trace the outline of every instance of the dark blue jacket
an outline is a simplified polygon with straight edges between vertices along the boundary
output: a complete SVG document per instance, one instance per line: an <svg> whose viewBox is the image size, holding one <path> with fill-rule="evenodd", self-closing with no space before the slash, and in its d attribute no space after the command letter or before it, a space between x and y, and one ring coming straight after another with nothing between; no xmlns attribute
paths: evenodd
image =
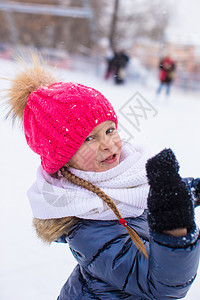
<svg viewBox="0 0 200 300"><path fill-rule="evenodd" d="M200 250L200 240L199 231L195 224L193 228L186 236L181 238L154 232L149 232L147 217L147 210L140 217L134 218L126 218L128 225L134 228L143 241L149 254L149 261L140 253L127 233L126 229L120 225L118 221L109 221L81 220L72 228L68 237L62 236L60 242L67 242L78 264L65 284L62 289L58 300L115 299L139 300L146 299L178 299L184 297L196 276L198 266ZM186 181L192 190L197 182L190 178Z"/></svg>

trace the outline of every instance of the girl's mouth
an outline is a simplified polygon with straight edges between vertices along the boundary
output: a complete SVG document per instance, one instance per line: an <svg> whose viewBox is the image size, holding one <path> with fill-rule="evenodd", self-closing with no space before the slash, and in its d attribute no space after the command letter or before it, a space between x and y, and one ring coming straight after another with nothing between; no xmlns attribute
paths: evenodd
<svg viewBox="0 0 200 300"><path fill-rule="evenodd" d="M117 161L117 154L114 154L110 156L101 162L108 164L111 164Z"/></svg>

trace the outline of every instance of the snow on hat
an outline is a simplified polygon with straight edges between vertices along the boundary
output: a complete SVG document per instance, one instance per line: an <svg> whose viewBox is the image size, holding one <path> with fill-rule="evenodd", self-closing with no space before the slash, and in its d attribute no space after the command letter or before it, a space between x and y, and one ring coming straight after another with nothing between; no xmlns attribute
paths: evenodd
<svg viewBox="0 0 200 300"><path fill-rule="evenodd" d="M22 70L12 82L12 85L8 96L11 107L9 114L11 113L14 119L18 117L23 120L23 124L26 140L30 148L40 156L43 169L50 174L56 172L69 161L79 148L90 132L99 124L105 121L114 121L117 127L117 117L113 108L109 101L98 91L92 88L76 83L55 82L54 78L41 66L39 58L36 54L32 54L33 68L26 66L23 72Z"/></svg>

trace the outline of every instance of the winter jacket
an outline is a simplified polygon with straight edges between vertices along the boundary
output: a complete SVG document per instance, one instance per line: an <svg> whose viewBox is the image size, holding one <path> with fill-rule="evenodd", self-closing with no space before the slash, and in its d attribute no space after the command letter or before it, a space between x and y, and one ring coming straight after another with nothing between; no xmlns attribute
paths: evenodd
<svg viewBox="0 0 200 300"><path fill-rule="evenodd" d="M149 299L179 299L185 296L195 278L198 266L200 249L200 238L199 231L195 224L189 233L184 237L175 237L155 232L149 232L146 210L142 215L136 218L127 218L126 220L129 226L133 227L143 241L149 254L148 261L143 254L138 250L129 236L125 228L121 226L117 220L109 221L85 220L81 219L71 230L67 237L63 235L58 242L68 242L72 253L78 263L62 289L60 295L57 300L116 299L138 300ZM196 181L190 178L184 180L195 196L195 188L200 179Z"/></svg>
<svg viewBox="0 0 200 300"><path fill-rule="evenodd" d="M159 65L160 71L159 78L160 76L160 81L164 83L170 83L172 82L174 78L175 64L175 63L171 58L167 57L161 60Z"/></svg>

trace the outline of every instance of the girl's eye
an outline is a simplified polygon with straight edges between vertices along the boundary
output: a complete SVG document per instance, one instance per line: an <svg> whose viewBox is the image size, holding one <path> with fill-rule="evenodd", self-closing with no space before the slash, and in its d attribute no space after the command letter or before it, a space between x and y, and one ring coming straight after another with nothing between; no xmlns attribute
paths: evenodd
<svg viewBox="0 0 200 300"><path fill-rule="evenodd" d="M93 138L94 137L90 136L86 138L85 141L85 142L93 140Z"/></svg>
<svg viewBox="0 0 200 300"><path fill-rule="evenodd" d="M109 128L106 132L106 134L108 134L114 132L115 128Z"/></svg>

